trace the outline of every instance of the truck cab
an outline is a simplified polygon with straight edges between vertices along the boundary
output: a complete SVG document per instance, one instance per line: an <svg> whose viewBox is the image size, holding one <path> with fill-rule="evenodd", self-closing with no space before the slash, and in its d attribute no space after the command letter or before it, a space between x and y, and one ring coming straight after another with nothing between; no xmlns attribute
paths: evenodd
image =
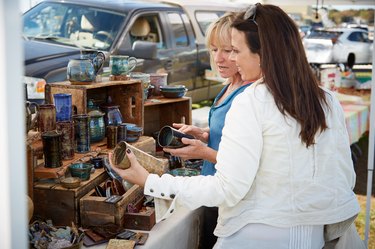
<svg viewBox="0 0 375 249"><path fill-rule="evenodd" d="M24 14L23 19L24 25L23 29L25 56L25 78L27 99L31 100L43 99L43 93L38 86L44 81L48 84L66 80L66 68L70 59L79 58L81 49L91 49L101 51L106 55L105 67L108 67L110 55L129 55L137 58L137 67L133 70L148 73L168 73L168 84L184 84L188 89L188 96L192 97L193 102L214 98L223 86L219 83L205 80L204 75L206 69L210 69L209 54L205 46L204 34L208 25L227 11L236 11L244 7L228 3L207 3L203 4L196 1L189 1L185 3L174 1L158 1L150 0L138 1L126 0L122 1L98 0L46 0L35 6Z"/></svg>

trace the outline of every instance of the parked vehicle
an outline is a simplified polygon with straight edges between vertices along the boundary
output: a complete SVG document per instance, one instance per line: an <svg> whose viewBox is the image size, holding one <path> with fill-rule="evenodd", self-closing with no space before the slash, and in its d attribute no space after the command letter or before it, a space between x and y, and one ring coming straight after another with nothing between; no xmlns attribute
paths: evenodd
<svg viewBox="0 0 375 249"><path fill-rule="evenodd" d="M338 28L339 29L319 30L314 30L303 39L305 49L308 61L312 63L320 64L325 63L346 63L350 60L354 60L355 64L367 64L372 63L372 56L373 46L371 41L368 36L368 32L362 29Z"/></svg>
<svg viewBox="0 0 375 249"><path fill-rule="evenodd" d="M229 10L236 11L242 7L237 4L193 1L179 2L168 1L166 2L125 0L121 1L99 0L46 0L35 6L23 15L23 27L25 58L25 80L28 98L39 99L43 97L43 82L51 83L66 80L66 68L70 58L78 58L82 49L91 49L105 52L107 67L110 55L129 55L137 58L137 67L133 70L149 73L161 72L168 73L168 84L177 85L185 85L188 89L187 96L191 96L194 102L214 98L222 87L221 83L207 82L204 78L205 69L210 69L209 55L204 43L204 34L208 25Z"/></svg>

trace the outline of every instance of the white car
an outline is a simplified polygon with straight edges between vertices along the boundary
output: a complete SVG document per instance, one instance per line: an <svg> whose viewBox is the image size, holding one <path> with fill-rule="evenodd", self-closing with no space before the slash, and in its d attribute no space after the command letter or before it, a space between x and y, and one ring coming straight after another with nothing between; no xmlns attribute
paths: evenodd
<svg viewBox="0 0 375 249"><path fill-rule="evenodd" d="M314 30L302 40L304 45L307 58L310 63L322 64L327 63L348 63L348 60L353 60L357 64L367 64L372 63L373 42L368 37L368 32L362 29L338 28L337 29L321 30Z"/></svg>

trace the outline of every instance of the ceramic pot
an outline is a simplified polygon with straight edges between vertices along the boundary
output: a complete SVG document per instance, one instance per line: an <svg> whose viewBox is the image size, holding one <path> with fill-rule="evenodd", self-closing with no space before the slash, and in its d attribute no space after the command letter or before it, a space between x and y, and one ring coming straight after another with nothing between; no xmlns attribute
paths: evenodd
<svg viewBox="0 0 375 249"><path fill-rule="evenodd" d="M104 53L99 51L93 50L82 50L81 53L81 59L87 59L91 60L91 62L94 68L95 75L97 75L102 68L105 61L105 57Z"/></svg>
<svg viewBox="0 0 375 249"><path fill-rule="evenodd" d="M67 68L67 79L74 84L74 83L87 82L94 82L96 78L96 74L94 66L91 60L89 59L70 59Z"/></svg>
<svg viewBox="0 0 375 249"><path fill-rule="evenodd" d="M89 125L90 133L90 142L97 142L102 141L105 137L105 130L104 113L99 111L100 110L93 110L92 112L91 110L88 114L90 117Z"/></svg>
<svg viewBox="0 0 375 249"><path fill-rule="evenodd" d="M118 127L114 125L111 125L107 126L107 148L112 149L116 147L117 141Z"/></svg>
<svg viewBox="0 0 375 249"><path fill-rule="evenodd" d="M56 113L55 106L51 104L42 104L44 105L39 105L38 120L38 128L41 133L48 131L51 131L56 129Z"/></svg>
<svg viewBox="0 0 375 249"><path fill-rule="evenodd" d="M55 130L51 131L43 132L41 136L42 137L43 149L44 159L45 163L45 167L50 168L54 168L61 167L62 165L62 156L61 133Z"/></svg>
<svg viewBox="0 0 375 249"><path fill-rule="evenodd" d="M56 110L56 121L71 121L72 113L72 96L71 94L59 93L58 94L54 94L54 102Z"/></svg>
<svg viewBox="0 0 375 249"><path fill-rule="evenodd" d="M74 136L75 136L74 131L74 126L72 121L61 121L56 123L57 130L62 134L61 140L62 148L62 158L63 160L72 159L74 156L75 145Z"/></svg>
<svg viewBox="0 0 375 249"><path fill-rule="evenodd" d="M77 115L73 115L73 119L75 135L75 151L78 153L86 153L90 151L90 141L89 120L89 115L85 114L79 114Z"/></svg>

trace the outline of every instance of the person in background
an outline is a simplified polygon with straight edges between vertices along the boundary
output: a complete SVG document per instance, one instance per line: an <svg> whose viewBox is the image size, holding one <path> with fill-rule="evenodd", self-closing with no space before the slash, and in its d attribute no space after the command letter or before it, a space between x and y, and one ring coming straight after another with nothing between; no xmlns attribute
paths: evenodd
<svg viewBox="0 0 375 249"><path fill-rule="evenodd" d="M163 218L169 217L180 205L193 209L203 206L219 206L219 215L215 233L218 238L213 249L242 248L264 249L268 248L289 249L321 249L328 241L337 240L353 227L353 222L360 209L354 191L355 177L343 110L332 92L320 87L309 66L297 28L293 20L277 6L256 4L249 7L246 12L236 16L232 26L232 53L230 58L235 61L243 81L257 80L235 98L225 120L222 137L216 157L216 173L212 176L175 177L169 174L160 176L147 172L138 162L131 150L127 149L127 155L131 163L131 168L124 170L113 168L123 179L144 187L144 195L155 196L155 205L168 202Z"/></svg>
<svg viewBox="0 0 375 249"><path fill-rule="evenodd" d="M231 25L236 13L230 12L225 14L209 26L206 33L206 47L210 50L211 68L219 73L221 77L225 79L225 86L214 100L209 112L208 122L209 126L206 128L202 128L191 125L179 124L174 123L173 126L183 132L194 136L197 139L191 139L184 141L188 146L178 149L169 149L165 148L164 151L169 153L174 156L177 156L185 160L190 159L204 159L201 175L214 175L216 171L215 168L217 152L221 139L225 118L234 98L248 87L251 83L242 80L235 63L229 59L232 50L231 41ZM202 248L207 249L212 248L216 241L216 237L213 233L217 223L218 211L218 207L205 207L203 211L202 244Z"/></svg>

